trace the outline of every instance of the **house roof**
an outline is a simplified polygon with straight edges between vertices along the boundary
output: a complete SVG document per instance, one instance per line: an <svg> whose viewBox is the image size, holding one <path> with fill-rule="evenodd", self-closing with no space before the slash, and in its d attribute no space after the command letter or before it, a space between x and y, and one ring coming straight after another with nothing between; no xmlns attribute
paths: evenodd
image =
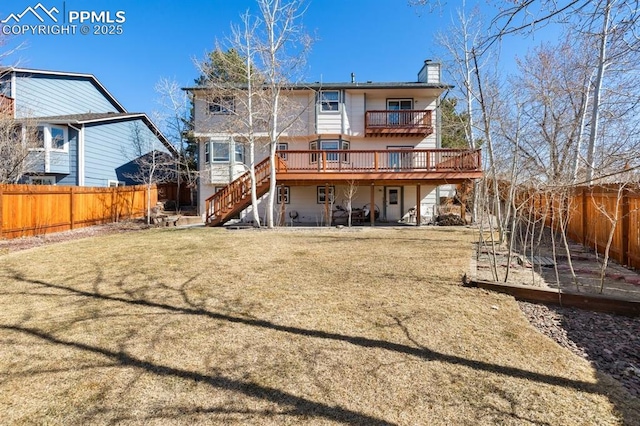
<svg viewBox="0 0 640 426"><path fill-rule="evenodd" d="M126 110L109 91L105 88L93 74L68 72L45 70L11 67L0 68L0 75L9 72L13 72L18 74L31 75L40 75L64 77L69 77L85 79L91 82L113 105L119 112L126 113Z"/></svg>
<svg viewBox="0 0 640 426"><path fill-rule="evenodd" d="M86 124L107 121L116 121L122 119L127 119L140 118L144 116L146 117L146 114L142 113L129 113L125 112L119 113L107 112L109 113L88 113L76 114L53 116L37 117L36 120L56 124Z"/></svg>
<svg viewBox="0 0 640 426"><path fill-rule="evenodd" d="M453 86L441 83L409 82L343 82L327 83L316 82L312 83L296 83L286 84L284 88L295 90L319 90L352 89L365 89L369 90L384 89L438 89L445 90L453 88ZM204 91L210 88L206 86L193 86L191 87L184 87L183 90L188 91ZM237 88L243 88L245 85L238 85Z"/></svg>
<svg viewBox="0 0 640 426"><path fill-rule="evenodd" d="M66 124L79 125L133 120L134 119L141 119L149 129L174 156L178 154L176 149L160 131L145 113L89 113L41 117L37 117L36 121L54 124Z"/></svg>

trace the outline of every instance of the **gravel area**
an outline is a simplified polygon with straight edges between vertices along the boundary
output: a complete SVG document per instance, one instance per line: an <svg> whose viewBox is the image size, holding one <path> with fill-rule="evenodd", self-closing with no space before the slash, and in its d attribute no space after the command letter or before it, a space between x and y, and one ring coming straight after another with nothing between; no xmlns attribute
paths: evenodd
<svg viewBox="0 0 640 426"><path fill-rule="evenodd" d="M640 318L632 318L603 313L592 312L584 310L523 302L518 302L521 309L532 325L544 334L553 339L562 346L591 362L598 371L608 374L621 383L634 397L640 397Z"/></svg>

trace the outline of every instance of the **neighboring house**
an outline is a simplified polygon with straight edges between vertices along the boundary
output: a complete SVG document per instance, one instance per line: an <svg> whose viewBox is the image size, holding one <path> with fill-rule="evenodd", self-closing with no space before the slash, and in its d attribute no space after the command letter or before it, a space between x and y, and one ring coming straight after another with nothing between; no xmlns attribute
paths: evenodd
<svg viewBox="0 0 640 426"><path fill-rule="evenodd" d="M415 222L417 217L430 219L438 202L438 185L457 184L482 177L480 150L440 149L440 95L451 87L440 81L440 64L426 60L415 82L387 83L365 82L292 84L284 91L293 105L298 105L299 123L283 134L278 147L277 197L279 221L314 224L327 223L327 217L343 217L350 186L358 186L351 203L354 208L364 208L365 215L372 208L376 211L378 220L390 222ZM192 94L195 107L194 133L199 143L199 167L201 175L198 193L200 210L209 225L219 225L239 215L242 220L250 221L250 197L246 183L247 157L242 135L224 125L225 119L230 120L239 104L231 97L212 97L211 89L203 86L184 89ZM258 182L258 196L260 200L260 218L264 217L269 177L264 173L269 164L263 149L257 156ZM377 219L370 214L366 221ZM358 211L357 219L363 219Z"/></svg>
<svg viewBox="0 0 640 426"><path fill-rule="evenodd" d="M144 113L129 113L106 89L93 75L17 68L6 68L0 71L0 95L12 109L11 113L15 119L37 127L37 138L40 146L33 150L28 172L23 178L24 183L103 187L136 184L141 182L131 177L140 171L135 158L153 151L174 152L173 147Z"/></svg>

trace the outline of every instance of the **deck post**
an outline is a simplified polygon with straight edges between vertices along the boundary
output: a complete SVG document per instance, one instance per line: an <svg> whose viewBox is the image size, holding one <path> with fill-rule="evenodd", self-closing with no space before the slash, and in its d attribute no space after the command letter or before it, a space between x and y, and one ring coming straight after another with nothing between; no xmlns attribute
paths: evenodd
<svg viewBox="0 0 640 426"><path fill-rule="evenodd" d="M325 215L325 226L329 226L331 225L331 221L329 217L329 187L328 183L325 183L325 201L324 205Z"/></svg>
<svg viewBox="0 0 640 426"><path fill-rule="evenodd" d="M625 187L622 189L621 210L621 218L622 222L621 227L622 244L621 251L621 261L622 265L629 265L629 244L630 240L629 236L630 232L630 221L629 214L630 216L629 197L629 189Z"/></svg>
<svg viewBox="0 0 640 426"><path fill-rule="evenodd" d="M582 223L581 229L582 245L587 247L590 242L589 242L587 234L588 224L588 208L587 195L587 191L586 187L582 187Z"/></svg>
<svg viewBox="0 0 640 426"><path fill-rule="evenodd" d="M278 193L280 200L280 215L279 226L284 226L286 225L285 210L285 189L283 184L280 184L279 189L279 195Z"/></svg>
<svg viewBox="0 0 640 426"><path fill-rule="evenodd" d="M375 226L375 185L372 181L371 185L370 196L370 224L372 227Z"/></svg>
<svg viewBox="0 0 640 426"><path fill-rule="evenodd" d="M460 200L461 206L461 216L462 220L465 225L467 224L466 219L466 185L464 184L458 184L457 187L460 191L458 195ZM438 202L439 204L439 200L437 200Z"/></svg>
<svg viewBox="0 0 640 426"><path fill-rule="evenodd" d="M421 226L421 188L420 184L417 184L416 187L416 226Z"/></svg>
<svg viewBox="0 0 640 426"><path fill-rule="evenodd" d="M3 187L1 183L0 185L0 239L2 239L3 235Z"/></svg>

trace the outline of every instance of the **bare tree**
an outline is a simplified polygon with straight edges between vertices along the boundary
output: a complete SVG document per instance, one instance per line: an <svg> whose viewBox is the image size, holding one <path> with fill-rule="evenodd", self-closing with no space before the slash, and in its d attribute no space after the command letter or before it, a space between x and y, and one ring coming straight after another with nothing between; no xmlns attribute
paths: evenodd
<svg viewBox="0 0 640 426"><path fill-rule="evenodd" d="M276 152L281 136L292 131L309 104L308 99L302 102L295 98L292 86L301 71L311 40L304 32L299 22L304 12L299 1L259 0L260 17L252 17L248 12L242 15L242 26L232 26L232 36L227 40L229 45L242 59L242 63L230 55L217 55L218 63L213 63L214 67L222 68L224 72L206 82L210 100L232 98L239 102L234 111L230 111L229 116L215 124L218 130L234 135L249 146L249 168L252 185L251 193L255 224L260 225L257 206L255 168L256 149L264 144L269 154L270 169L269 192L266 213L267 227L275 227L274 217L276 190Z"/></svg>
<svg viewBox="0 0 640 426"><path fill-rule="evenodd" d="M257 50L265 79L266 105L268 113L267 130L269 142L270 174L270 185L267 209L267 227L274 228L274 210L276 191L276 152L280 138L285 132L291 129L305 109L304 105L294 102L293 109L287 106L287 88L298 76L305 62L307 53L311 44L311 38L305 33L300 21L306 9L302 7L302 2L298 0L293 0L286 3L281 0L258 0L263 22L260 27L264 38L259 41ZM285 111L296 111L292 114L284 115Z"/></svg>
<svg viewBox="0 0 640 426"><path fill-rule="evenodd" d="M346 203L346 209L348 214L347 219L348 217L348 227L352 227L353 198L354 198L358 190L358 186L356 180L349 180L344 188L343 193L345 198L344 199Z"/></svg>
<svg viewBox="0 0 640 426"><path fill-rule="evenodd" d="M35 166L44 160L44 135L38 129L35 122L31 119L23 119L18 121L13 118L13 100L0 95L0 183L14 184L19 182L26 173L33 170Z"/></svg>
<svg viewBox="0 0 640 426"><path fill-rule="evenodd" d="M155 184L172 181L176 178L175 167L175 159L166 149L158 144L157 139L152 137L144 131L145 128L138 122L134 122L131 126L130 133L134 169L136 170L125 174L124 176L146 186L146 218L147 224L151 224L151 190Z"/></svg>
<svg viewBox="0 0 640 426"><path fill-rule="evenodd" d="M176 203L176 209L180 208L180 188L184 183L191 191L191 204L194 205L193 191L197 183L198 174L195 156L194 143L190 143L190 125L188 117L188 108L189 102L188 97L177 82L163 77L155 84L155 90L161 96L158 100L161 110L154 113L155 121L160 124L163 133L174 147L177 154L174 157L177 183L178 187Z"/></svg>

